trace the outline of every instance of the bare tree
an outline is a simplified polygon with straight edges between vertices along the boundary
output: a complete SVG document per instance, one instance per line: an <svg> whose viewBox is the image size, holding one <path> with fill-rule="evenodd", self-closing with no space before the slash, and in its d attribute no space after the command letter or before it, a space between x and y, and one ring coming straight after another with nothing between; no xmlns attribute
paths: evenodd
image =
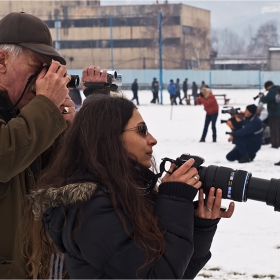
<svg viewBox="0 0 280 280"><path fill-rule="evenodd" d="M246 52L245 43L244 39L240 38L240 36L234 32L227 28L220 30L215 29L212 33L211 39L211 43L212 49L216 51L219 55L238 55L243 54Z"/></svg>
<svg viewBox="0 0 280 280"><path fill-rule="evenodd" d="M248 52L257 56L266 56L269 47L272 46L278 46L279 42L279 37L276 22L272 21L269 21L260 26L256 33L256 34L253 38L252 36L250 43L248 47Z"/></svg>

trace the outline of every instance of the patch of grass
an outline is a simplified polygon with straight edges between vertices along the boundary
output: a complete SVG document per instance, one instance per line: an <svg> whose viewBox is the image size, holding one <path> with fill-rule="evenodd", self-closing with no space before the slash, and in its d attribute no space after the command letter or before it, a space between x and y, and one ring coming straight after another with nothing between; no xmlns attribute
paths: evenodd
<svg viewBox="0 0 280 280"><path fill-rule="evenodd" d="M222 270L218 267L212 267L214 268L210 268L207 270L212 271L218 271Z"/></svg>
<svg viewBox="0 0 280 280"><path fill-rule="evenodd" d="M270 277L272 279L276 278L276 276L272 274L268 275L268 277Z"/></svg>
<svg viewBox="0 0 280 280"><path fill-rule="evenodd" d="M267 277L271 279L275 279L276 276L272 274L266 275L259 275L255 274L254 276L253 274L253 278L255 278L262 279Z"/></svg>
<svg viewBox="0 0 280 280"><path fill-rule="evenodd" d="M233 275L245 275L245 273L236 272L232 272Z"/></svg>
<svg viewBox="0 0 280 280"><path fill-rule="evenodd" d="M212 277L211 273L210 275L205 273L201 273L197 276L200 276L206 278L212 278Z"/></svg>

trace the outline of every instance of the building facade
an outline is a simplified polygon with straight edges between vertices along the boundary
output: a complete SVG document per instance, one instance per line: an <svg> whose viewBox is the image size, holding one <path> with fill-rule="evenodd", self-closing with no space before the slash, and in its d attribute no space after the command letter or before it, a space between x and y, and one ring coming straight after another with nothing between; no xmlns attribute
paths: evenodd
<svg viewBox="0 0 280 280"><path fill-rule="evenodd" d="M280 71L280 47L269 47L268 52L268 70L271 71Z"/></svg>
<svg viewBox="0 0 280 280"><path fill-rule="evenodd" d="M160 12L162 16L162 25L161 29L162 39L161 51L162 55L162 68L167 69L210 69L210 11L181 4L164 4L120 6L100 6L100 1L1 1L0 19L9 12L15 12L23 11L39 17L46 22L51 31L55 47L62 55L66 59L68 68L73 69L80 69L90 64L99 65L103 68L110 69L155 69L159 68L160 55L158 17Z"/></svg>

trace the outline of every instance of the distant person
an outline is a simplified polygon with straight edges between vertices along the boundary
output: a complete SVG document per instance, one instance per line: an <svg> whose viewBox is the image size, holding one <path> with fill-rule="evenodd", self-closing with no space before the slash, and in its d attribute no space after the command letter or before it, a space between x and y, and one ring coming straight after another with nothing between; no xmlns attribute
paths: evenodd
<svg viewBox="0 0 280 280"><path fill-rule="evenodd" d="M266 108L263 104L262 102L259 102L257 107L258 107L257 111L257 115L260 119L262 121L263 127L263 138L262 145L266 145L271 143L270 134L269 121L268 112Z"/></svg>
<svg viewBox="0 0 280 280"><path fill-rule="evenodd" d="M216 123L218 115L219 107L216 99L212 92L209 88L202 88L201 90L200 97L196 98L196 103L199 105L203 104L206 114L204 126L202 136L199 142L205 142L206 137L208 130L208 128L211 121L212 125L212 136L213 142L216 142L217 140Z"/></svg>
<svg viewBox="0 0 280 280"><path fill-rule="evenodd" d="M153 94L153 98L150 103L159 103L159 98L158 94L159 90L159 83L156 78L153 78L152 84L151 85L151 89Z"/></svg>
<svg viewBox="0 0 280 280"><path fill-rule="evenodd" d="M181 105L183 104L181 98L181 92L180 79L178 78L177 77L175 86L176 88L175 99L179 98L177 99L179 99L179 104Z"/></svg>
<svg viewBox="0 0 280 280"><path fill-rule="evenodd" d="M265 90L269 92L264 96L263 92L259 94L260 100L261 103L267 104L267 108L269 117L269 122L271 141L271 147L274 148L278 149L280 145L280 106L275 100L278 88L272 81L266 81L264 85Z"/></svg>
<svg viewBox="0 0 280 280"><path fill-rule="evenodd" d="M208 88L210 87L206 84L205 85L205 81L202 81L200 87L200 91L201 93L201 89L205 87Z"/></svg>
<svg viewBox="0 0 280 280"><path fill-rule="evenodd" d="M192 86L192 94L194 101L194 105L196 105L196 100L198 93L197 95L198 91L198 87L195 81L194 83L193 81Z"/></svg>
<svg viewBox="0 0 280 280"><path fill-rule="evenodd" d="M200 86L200 90L205 87L206 87L205 82L206 81L202 81Z"/></svg>
<svg viewBox="0 0 280 280"><path fill-rule="evenodd" d="M72 101L74 102L75 108L77 111L82 105L82 98L80 92L81 91L77 88L71 88L69 91L69 95Z"/></svg>
<svg viewBox="0 0 280 280"><path fill-rule="evenodd" d="M135 79L131 86L131 89L133 93L133 99L132 97L131 101L136 100L137 104L138 105L139 105L138 94L138 81L139 80Z"/></svg>
<svg viewBox="0 0 280 280"><path fill-rule="evenodd" d="M263 132L263 127L262 122L256 114L257 112L257 107L255 104L247 105L244 115L245 119L242 122L242 128L232 132L228 140L231 143L234 139L235 146L226 156L227 160L232 161L238 160L239 163L244 163L251 162L256 157L256 153L260 150L262 144Z"/></svg>
<svg viewBox="0 0 280 280"><path fill-rule="evenodd" d="M186 100L187 98L188 84L188 79L186 78L183 83L182 88L184 95L182 100Z"/></svg>
<svg viewBox="0 0 280 280"><path fill-rule="evenodd" d="M170 94L170 97L171 105L177 105L176 98L176 87L174 83L173 79L171 79L167 89L169 94Z"/></svg>

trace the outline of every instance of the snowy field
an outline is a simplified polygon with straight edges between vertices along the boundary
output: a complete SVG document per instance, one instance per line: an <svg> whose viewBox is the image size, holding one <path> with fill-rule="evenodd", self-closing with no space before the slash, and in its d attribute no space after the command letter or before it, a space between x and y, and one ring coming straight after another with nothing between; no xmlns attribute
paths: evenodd
<svg viewBox="0 0 280 280"><path fill-rule="evenodd" d="M184 153L188 153L200 156L206 160L203 166L214 165L245 170L252 173L252 176L269 180L273 178L279 178L280 166L273 165L280 160L280 150L273 149L268 145L262 146L253 162L242 164L236 162L231 163L226 160L225 156L234 146L227 141L228 137L224 132L231 131L226 124L221 124L221 120L228 119L230 114L220 114L223 107L222 100L218 101L220 107L217 125L217 143L212 143L212 132L210 126L205 143L199 143L204 123L205 113L203 106L179 105L171 107L168 93L163 90L163 105L151 104L152 94L149 90L139 91L139 110L147 124L151 134L158 140L158 144L154 147L154 155L159 165L162 157L169 157L174 159ZM205 267L199 274L196 279L273 279L280 279L280 212L275 212L272 206L268 206L263 202L249 200L245 202L235 202L235 211L231 219L221 219L212 246L212 257ZM230 101L229 105L245 110L246 105L258 103L252 99L258 94L259 90L232 90L214 89L213 93L226 93ZM128 98L132 97L132 91L123 91ZM224 199L223 203L226 207L230 201Z"/></svg>

